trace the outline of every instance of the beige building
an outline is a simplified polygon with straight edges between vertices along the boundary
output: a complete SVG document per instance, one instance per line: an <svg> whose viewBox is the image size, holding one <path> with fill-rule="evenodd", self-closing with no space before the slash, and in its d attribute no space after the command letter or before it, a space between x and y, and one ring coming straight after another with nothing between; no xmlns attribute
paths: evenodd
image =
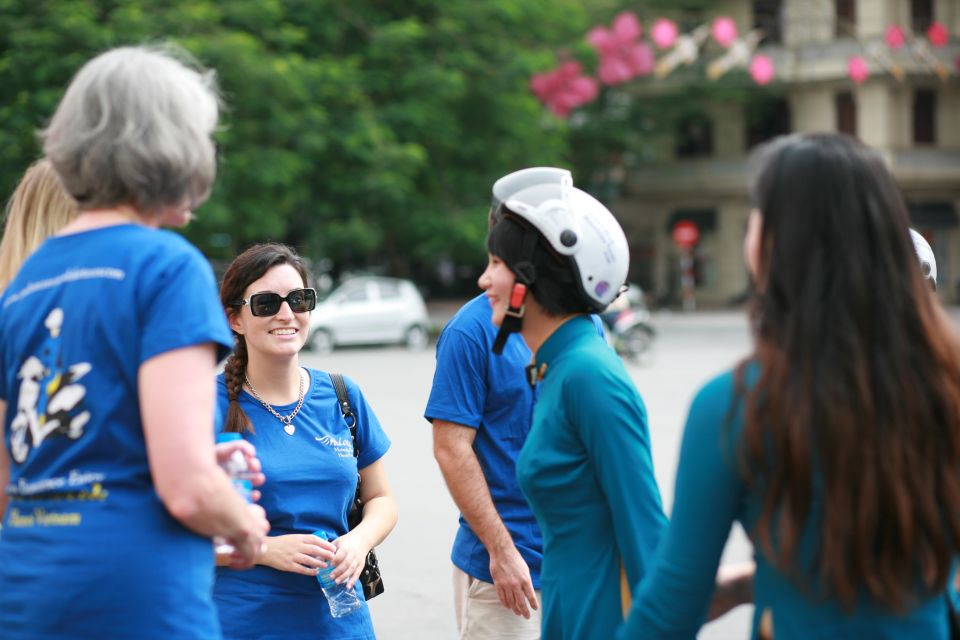
<svg viewBox="0 0 960 640"><path fill-rule="evenodd" d="M760 26L768 35L757 51L772 57L776 68L775 85L762 91L766 105L758 118L756 108L733 102L704 104L702 120L682 123L659 144L656 161L627 168L616 209L630 237L633 260L631 278L644 284L654 299L675 304L679 299L679 254L671 239L671 228L679 219L696 222L702 237L695 251L697 304L707 307L741 300L749 285L740 247L750 206L746 194L748 151L760 141L785 132L845 131L883 152L911 209L912 224L932 243L938 262L939 291L944 299L956 303L960 286L960 71L960 0L728 0L716 3L713 14L733 16L741 34ZM952 37L947 47L929 50L944 64L945 76L939 78L931 64L907 46L890 58L904 71L902 81L884 69L870 51L887 52L883 33L892 23L922 35L933 20L945 24ZM871 68L871 76L859 86L847 75L847 61L853 55L863 55ZM670 79L645 83L641 91L665 91ZM703 49L705 58L716 57L716 49Z"/></svg>

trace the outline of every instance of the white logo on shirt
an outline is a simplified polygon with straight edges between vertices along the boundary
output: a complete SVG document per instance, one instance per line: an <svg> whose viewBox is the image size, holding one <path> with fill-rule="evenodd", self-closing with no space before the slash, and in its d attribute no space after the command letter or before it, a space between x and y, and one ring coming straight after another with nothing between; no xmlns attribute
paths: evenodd
<svg viewBox="0 0 960 640"><path fill-rule="evenodd" d="M321 437L315 436L315 440L320 443L333 448L340 457L353 457L353 445L352 440L347 438L339 439L329 435L325 435Z"/></svg>

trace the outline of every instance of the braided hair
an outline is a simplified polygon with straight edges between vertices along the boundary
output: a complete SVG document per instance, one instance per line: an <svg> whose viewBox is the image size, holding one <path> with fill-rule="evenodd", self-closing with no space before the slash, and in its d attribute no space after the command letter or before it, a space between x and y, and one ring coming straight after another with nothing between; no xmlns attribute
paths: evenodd
<svg viewBox="0 0 960 640"><path fill-rule="evenodd" d="M234 333L235 347L233 352L228 359L225 366L224 374L227 390L227 396L229 402L224 431L229 432L247 432L254 433L255 431L249 418L238 402L239 395L244 383L246 367L248 362L248 358L245 338L241 335Z"/></svg>
<svg viewBox="0 0 960 640"><path fill-rule="evenodd" d="M291 247L277 243L256 244L249 248L232 261L225 272L220 289L220 298L228 317L240 312L244 293L249 285L262 277L267 271L276 266L287 264L295 268L302 278L304 286L308 286L308 274L303 261ZM239 404L238 399L245 380L248 363L248 352L244 336L234 332L235 348L225 365L224 376L226 384L229 404L224 428L224 432L255 432L252 423Z"/></svg>

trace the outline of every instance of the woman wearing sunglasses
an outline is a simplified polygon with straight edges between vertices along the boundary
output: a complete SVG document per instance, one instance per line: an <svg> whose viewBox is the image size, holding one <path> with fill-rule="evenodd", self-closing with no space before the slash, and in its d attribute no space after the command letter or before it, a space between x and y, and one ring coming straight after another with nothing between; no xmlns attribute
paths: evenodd
<svg viewBox="0 0 960 640"><path fill-rule="evenodd" d="M217 300L213 273L204 257L180 236L158 228L187 224L193 207L205 201L215 176L216 162L211 134L218 120L218 101L209 75L188 67L164 50L121 47L87 62L73 79L42 136L45 153L65 191L79 204L77 214L29 257L0 298L0 411L4 436L0 452L0 511L5 511L0 547L0 635L6 640L25 638L164 638L209 639L219 635L212 595L212 536L224 537L236 550L229 560L237 568L252 566L268 525L261 507L244 503L216 462L213 437L216 362L227 353L233 341ZM54 210L35 213L54 218Z"/></svg>
<svg viewBox="0 0 960 640"><path fill-rule="evenodd" d="M356 384L345 378L349 399L356 416L357 458L348 423L343 415L329 374L300 366L299 354L307 339L310 313L316 305L316 291L307 287L307 272L301 259L287 246L263 243L247 250L235 259L225 272L220 295L235 337L235 350L218 380L219 406L225 418L224 431L238 432L255 445L269 481L262 487L261 501L273 529L254 570L240 572L218 567L215 594L225 638L374 638L373 628L366 605L346 617L333 618L315 575L328 561L334 565L332 577L363 595L357 580L368 552L390 533L398 517L382 458L391 444ZM362 521L352 530L347 530L347 514L355 495L359 475L364 508ZM312 534L318 530L327 531L332 543Z"/></svg>

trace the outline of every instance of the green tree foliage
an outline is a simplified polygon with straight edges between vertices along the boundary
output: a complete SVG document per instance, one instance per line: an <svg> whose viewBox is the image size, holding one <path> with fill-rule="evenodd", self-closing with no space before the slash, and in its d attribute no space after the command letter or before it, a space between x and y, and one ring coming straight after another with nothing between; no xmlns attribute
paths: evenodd
<svg viewBox="0 0 960 640"><path fill-rule="evenodd" d="M530 74L552 66L555 46L579 42L593 21L609 19L612 2L584 3L578 0L354 0L167 0L0 0L0 183L3 193L9 193L26 166L41 153L35 135L52 113L72 74L92 55L116 45L174 41L216 72L226 105L219 134L220 172L215 191L186 232L210 257L226 259L250 243L270 239L290 242L311 258L328 257L341 267L378 265L400 275L422 270L442 259L477 265L481 262L491 181L510 170L536 164L568 164L567 125L549 116L528 90Z"/></svg>
<svg viewBox="0 0 960 640"><path fill-rule="evenodd" d="M422 281L441 260L478 269L482 263L490 183L502 174L524 166L550 164L571 167L578 183L602 199L615 200L623 168L657 157L656 147L664 132L712 99L746 102L756 91L740 77L704 87L702 67L685 71L694 81L672 80L673 89L642 89L636 84L603 89L598 100L563 121L549 114L528 89L531 75L554 67L561 58L577 59L590 74L598 60L583 36L593 25L607 25L621 9L637 11L646 25L664 10L692 25L708 18L710 4L699 0L649 0L643 3L603 0L257 0L0 0L0 193L9 194L25 167L40 154L36 134L52 113L73 73L94 54L116 45L173 42L216 71L225 106L218 135L219 175L213 194L185 233L213 259L226 260L254 241L277 240L293 244L307 257L329 259L338 269L379 268L396 275L415 275Z"/></svg>

